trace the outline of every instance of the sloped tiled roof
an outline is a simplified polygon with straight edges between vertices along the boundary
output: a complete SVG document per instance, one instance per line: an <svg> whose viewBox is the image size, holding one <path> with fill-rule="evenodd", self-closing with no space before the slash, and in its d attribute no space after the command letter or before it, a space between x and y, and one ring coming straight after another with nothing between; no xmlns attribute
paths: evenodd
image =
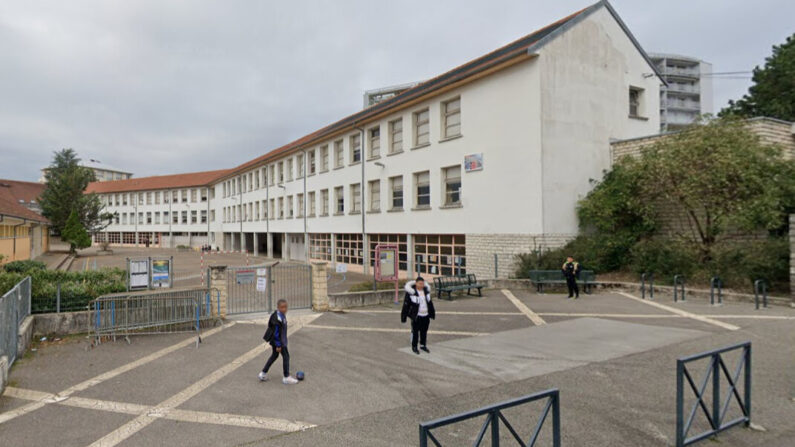
<svg viewBox="0 0 795 447"><path fill-rule="evenodd" d="M98 182L93 182L89 184L85 192L88 193L99 193L122 192L139 191L161 189L193 187L198 186L205 186L228 173L230 169L157 176L144 177L121 180Z"/></svg>
<svg viewBox="0 0 795 447"><path fill-rule="evenodd" d="M40 222L49 222L46 218L25 206L24 203L29 203L33 201L38 202L38 198L46 186L39 183L20 181L0 179L0 215L8 216Z"/></svg>

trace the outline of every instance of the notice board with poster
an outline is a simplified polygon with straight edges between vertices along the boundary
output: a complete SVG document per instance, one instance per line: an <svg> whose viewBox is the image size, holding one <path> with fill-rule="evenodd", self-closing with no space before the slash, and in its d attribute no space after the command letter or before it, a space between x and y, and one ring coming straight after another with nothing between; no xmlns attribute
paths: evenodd
<svg viewBox="0 0 795 447"><path fill-rule="evenodd" d="M149 289L149 274L150 258L136 259L127 258L128 270L128 290L134 290Z"/></svg>
<svg viewBox="0 0 795 447"><path fill-rule="evenodd" d="M481 153L466 155L465 156L464 164L466 172L471 172L483 170L484 167L483 162L483 154Z"/></svg>
<svg viewBox="0 0 795 447"><path fill-rule="evenodd" d="M396 305L399 301L399 296L398 289L399 285L398 276L399 271L398 266L398 245L377 245L375 251L375 281L394 281L395 287L395 296L394 301Z"/></svg>
<svg viewBox="0 0 795 447"><path fill-rule="evenodd" d="M151 259L151 278L152 288L168 288L172 287L172 267L171 269L172 259Z"/></svg>

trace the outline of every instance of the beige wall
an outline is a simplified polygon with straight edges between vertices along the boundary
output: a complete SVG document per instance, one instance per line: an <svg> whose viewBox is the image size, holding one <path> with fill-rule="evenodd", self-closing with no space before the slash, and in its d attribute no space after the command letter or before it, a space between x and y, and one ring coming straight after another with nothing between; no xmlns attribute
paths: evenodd
<svg viewBox="0 0 795 447"><path fill-rule="evenodd" d="M3 257L0 264L4 264L12 261L33 259L49 250L48 227L42 225L27 223L16 228L18 236L14 237L14 232L13 227L22 222L17 220L6 217L0 227L0 253Z"/></svg>

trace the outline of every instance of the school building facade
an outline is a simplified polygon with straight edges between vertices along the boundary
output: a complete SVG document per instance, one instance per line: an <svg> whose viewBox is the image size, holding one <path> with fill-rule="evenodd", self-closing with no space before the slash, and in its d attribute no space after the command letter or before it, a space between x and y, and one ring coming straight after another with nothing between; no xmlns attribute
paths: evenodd
<svg viewBox="0 0 795 447"><path fill-rule="evenodd" d="M38 198L43 191L44 185L38 183L0 179L0 265L13 261L33 259L49 250L49 221L40 214L40 208L38 204Z"/></svg>
<svg viewBox="0 0 795 447"><path fill-rule="evenodd" d="M510 255L561 245L577 234L576 202L590 190L590 179L599 178L611 161L610 141L652 134L659 130L659 73L608 1L601 1L533 33L232 169L172 176L149 177L92 184L88 191L99 193L108 211L118 213L109 227L94 238L120 244L199 245L206 243L223 250L242 250L284 259L313 259L347 264L351 270L369 272L376 244L398 244L401 270L431 275L471 272L486 276L494 276L494 254Z"/></svg>

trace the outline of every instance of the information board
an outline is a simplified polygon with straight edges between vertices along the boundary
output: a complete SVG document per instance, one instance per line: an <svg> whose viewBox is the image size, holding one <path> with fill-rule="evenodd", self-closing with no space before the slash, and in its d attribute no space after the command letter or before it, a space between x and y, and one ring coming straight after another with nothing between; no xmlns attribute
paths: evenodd
<svg viewBox="0 0 795 447"><path fill-rule="evenodd" d="M152 276L151 274L153 288L166 288L171 287L171 263L169 259L156 259L151 262Z"/></svg>
<svg viewBox="0 0 795 447"><path fill-rule="evenodd" d="M138 260L128 260L128 281L130 290L149 289L149 259L140 259Z"/></svg>

